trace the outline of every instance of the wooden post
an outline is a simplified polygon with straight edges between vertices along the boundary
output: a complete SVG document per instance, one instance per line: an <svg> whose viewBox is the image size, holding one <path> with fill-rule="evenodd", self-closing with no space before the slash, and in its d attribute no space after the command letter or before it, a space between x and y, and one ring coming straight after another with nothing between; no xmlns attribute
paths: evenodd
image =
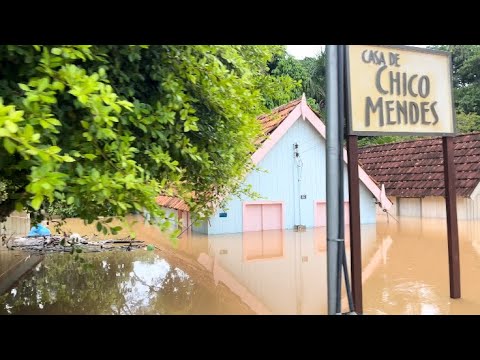
<svg viewBox="0 0 480 360"><path fill-rule="evenodd" d="M181 230L182 230L182 226L181 222L183 217L183 211L181 210L177 210L177 228Z"/></svg>
<svg viewBox="0 0 480 360"><path fill-rule="evenodd" d="M461 298L460 268L459 251L459 242L457 216L456 197L456 174L454 160L454 137L443 137L443 154L444 168L445 190L446 209L447 221L448 247L449 266L450 298Z"/></svg>
<svg viewBox="0 0 480 360"><path fill-rule="evenodd" d="M362 284L362 270L361 247L360 211L359 184L358 161L358 138L354 135L349 135L347 139L348 168L349 200L350 230L350 246L352 289L352 294L355 310L359 314L363 313Z"/></svg>

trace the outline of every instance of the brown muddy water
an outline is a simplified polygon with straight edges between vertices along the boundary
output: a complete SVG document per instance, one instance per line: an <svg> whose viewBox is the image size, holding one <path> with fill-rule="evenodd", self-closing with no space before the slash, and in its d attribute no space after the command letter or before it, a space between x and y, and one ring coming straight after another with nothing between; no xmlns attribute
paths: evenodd
<svg viewBox="0 0 480 360"><path fill-rule="evenodd" d="M131 227L137 234L137 238L158 246L156 251L143 250L128 252L82 254L83 262L75 261L70 255L58 254L47 255L44 261L24 277L8 292L0 296L0 314L326 314L326 243L325 228L309 229L305 232L281 231L269 231L227 235L206 236L198 234L184 234L175 246L155 228L140 221ZM399 224L392 220L388 224L382 216L376 225L362 225L362 252L365 314L480 314L480 222L459 221L462 299L452 300L449 295L446 225L444 220L401 218ZM85 228L82 222L76 219L70 219L64 229L86 235L95 233L94 227ZM342 309L347 310L345 296ZM349 242L347 238L347 256L349 256Z"/></svg>

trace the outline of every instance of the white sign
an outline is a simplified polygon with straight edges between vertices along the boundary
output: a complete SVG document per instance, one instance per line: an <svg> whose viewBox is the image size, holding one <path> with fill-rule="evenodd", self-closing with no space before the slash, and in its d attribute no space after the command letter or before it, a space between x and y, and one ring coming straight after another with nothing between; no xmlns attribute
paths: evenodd
<svg viewBox="0 0 480 360"><path fill-rule="evenodd" d="M348 92L350 107L350 134L368 136L391 134L402 135L455 135L455 120L452 91L451 60L451 55L447 52L404 46L390 46L348 45L347 50L347 70Z"/></svg>

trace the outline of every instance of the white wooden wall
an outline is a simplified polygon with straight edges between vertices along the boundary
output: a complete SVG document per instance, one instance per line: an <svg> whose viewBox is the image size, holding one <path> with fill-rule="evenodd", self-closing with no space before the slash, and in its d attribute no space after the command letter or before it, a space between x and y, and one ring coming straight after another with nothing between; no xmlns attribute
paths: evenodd
<svg viewBox="0 0 480 360"><path fill-rule="evenodd" d="M393 204L392 208L388 212L395 216L434 218L446 218L446 212L445 199L442 197L409 198L408 198L388 197ZM462 197L457 197L457 214L458 220L469 220L480 219L480 195L477 195L474 200ZM377 209L377 214L382 214L381 209Z"/></svg>
<svg viewBox="0 0 480 360"><path fill-rule="evenodd" d="M15 211L7 218L5 222L0 223L0 235L15 236L25 236L29 233L30 229L30 217L28 213L22 212L20 213Z"/></svg>

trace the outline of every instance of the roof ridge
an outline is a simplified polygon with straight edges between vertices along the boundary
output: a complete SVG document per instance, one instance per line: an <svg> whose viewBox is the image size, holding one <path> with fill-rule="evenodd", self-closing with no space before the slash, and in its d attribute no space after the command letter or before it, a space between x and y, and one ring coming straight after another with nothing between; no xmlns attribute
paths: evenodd
<svg viewBox="0 0 480 360"><path fill-rule="evenodd" d="M412 142L418 142L430 140L439 140L443 137L439 136L430 136L428 137L422 137L422 138L406 140L388 143L382 144L374 144L361 147L359 147L359 150L363 150L366 149L379 147L391 145L402 144ZM474 132L462 134L458 134L454 136L455 139L461 137L473 135L480 135L480 131L476 131Z"/></svg>
<svg viewBox="0 0 480 360"><path fill-rule="evenodd" d="M294 99L287 103L276 107L270 110L270 112L262 114L257 117L257 119L261 119L261 118L269 116L276 112L280 112L282 110L291 106L296 102L300 103L301 101L301 96L300 98Z"/></svg>

